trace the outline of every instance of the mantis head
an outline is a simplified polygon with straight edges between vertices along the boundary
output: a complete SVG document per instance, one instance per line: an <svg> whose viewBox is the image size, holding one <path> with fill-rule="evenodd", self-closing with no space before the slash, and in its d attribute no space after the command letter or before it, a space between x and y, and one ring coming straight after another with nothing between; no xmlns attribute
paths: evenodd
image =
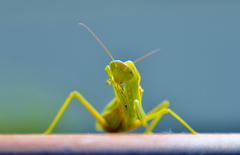
<svg viewBox="0 0 240 155"><path fill-rule="evenodd" d="M121 84L125 81L132 79L134 75L133 70L133 69L126 64L119 60L114 60L116 61L111 61L109 65L113 75L115 82Z"/></svg>

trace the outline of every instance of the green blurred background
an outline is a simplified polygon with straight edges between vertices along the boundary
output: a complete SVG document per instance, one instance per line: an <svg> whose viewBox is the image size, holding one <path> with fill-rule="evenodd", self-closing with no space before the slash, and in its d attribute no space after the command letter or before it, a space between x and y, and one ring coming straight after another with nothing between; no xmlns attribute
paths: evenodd
<svg viewBox="0 0 240 155"><path fill-rule="evenodd" d="M96 1L63 1L59 0L47 1L23 1L0 1L0 133L43 133L47 128L71 91L78 90L88 99L97 110L101 111L108 102L115 96L111 86L106 85L107 74L104 69L111 60L107 53L90 33L83 27L77 24L81 22L89 26L105 45L115 59L126 60L135 60L158 48L162 50L136 63L138 69L142 78L141 85L145 91L142 102L144 110L148 112L164 99L168 99L171 103L170 108L180 116L194 129L198 132L240 132L240 126L240 93L240 60L240 1L112 1L108 0ZM95 133L95 119L78 100L73 99L54 130L54 133ZM188 130L169 114L162 117L154 132L168 131L171 127L172 132L182 132ZM145 128L140 127L132 132L143 133Z"/></svg>

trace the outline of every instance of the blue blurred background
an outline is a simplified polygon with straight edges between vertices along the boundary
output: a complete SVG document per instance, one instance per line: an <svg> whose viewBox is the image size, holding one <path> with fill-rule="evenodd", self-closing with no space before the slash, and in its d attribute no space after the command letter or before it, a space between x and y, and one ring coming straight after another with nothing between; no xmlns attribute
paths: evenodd
<svg viewBox="0 0 240 155"><path fill-rule="evenodd" d="M90 27L106 46L114 58L124 61L129 60L133 61L160 47L160 51L136 63L142 79L141 84L145 92L142 101L144 110L148 112L163 100L168 99L171 103L170 108L180 116L194 129L198 132L240 132L240 126L240 93L240 60L240 1L112 1L108 0L96 1L27 1L0 1L0 133L41 133L45 131L71 91L77 90L83 94L97 110L101 112L105 105L115 96L111 86L106 85L107 74L104 68L111 60L107 53L91 34L82 26L77 23L83 23ZM77 99L73 99L54 130L54 133L95 133L95 119ZM188 130L169 114L165 114L153 132L160 132L172 130L172 132L183 132ZM142 133L145 129L140 127L132 132Z"/></svg>

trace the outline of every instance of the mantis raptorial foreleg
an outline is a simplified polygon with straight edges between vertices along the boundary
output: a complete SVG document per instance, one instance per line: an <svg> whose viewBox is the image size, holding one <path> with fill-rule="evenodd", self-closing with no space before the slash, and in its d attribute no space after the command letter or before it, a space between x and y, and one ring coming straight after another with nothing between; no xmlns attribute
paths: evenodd
<svg viewBox="0 0 240 155"><path fill-rule="evenodd" d="M67 107L73 97L77 98L89 111L99 122L102 125L107 128L111 129L111 128L101 114L86 100L79 92L75 91L74 91L72 92L71 92L67 99L66 99L64 103L57 114L49 127L45 132L44 134L48 134L52 132L53 129L56 125L58 121Z"/></svg>
<svg viewBox="0 0 240 155"><path fill-rule="evenodd" d="M141 105L140 107L138 100L135 100L134 102L134 106L135 104L137 114L140 121L145 128L148 129L148 124L146 120L146 115L142 107Z"/></svg>

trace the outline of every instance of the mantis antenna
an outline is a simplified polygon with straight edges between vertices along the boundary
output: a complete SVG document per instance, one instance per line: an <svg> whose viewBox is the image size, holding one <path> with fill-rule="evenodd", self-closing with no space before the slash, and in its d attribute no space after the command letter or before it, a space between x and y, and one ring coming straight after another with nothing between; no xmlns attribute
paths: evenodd
<svg viewBox="0 0 240 155"><path fill-rule="evenodd" d="M90 28L88 28L85 24L81 23L78 24L81 25L85 27L98 41L103 47L107 52L113 61L115 61L110 53L104 45L96 35L92 32ZM149 53L134 61L133 63L135 63L144 58L160 50L160 49L161 48L157 49Z"/></svg>
<svg viewBox="0 0 240 155"><path fill-rule="evenodd" d="M134 63L135 63L148 56L160 50L160 48L157 49L141 57L133 62ZM126 67L124 70L126 70L128 68Z"/></svg>
<svg viewBox="0 0 240 155"><path fill-rule="evenodd" d="M89 31L98 41L108 53L112 60L114 61L113 57L112 56L105 46L104 45L96 35L92 32L90 28L88 28L85 24L81 23L78 24L81 25L85 27L85 28L89 30Z"/></svg>
<svg viewBox="0 0 240 155"><path fill-rule="evenodd" d="M145 55L138 59L133 62L134 63L135 63L148 56L160 50L160 48L157 49Z"/></svg>

